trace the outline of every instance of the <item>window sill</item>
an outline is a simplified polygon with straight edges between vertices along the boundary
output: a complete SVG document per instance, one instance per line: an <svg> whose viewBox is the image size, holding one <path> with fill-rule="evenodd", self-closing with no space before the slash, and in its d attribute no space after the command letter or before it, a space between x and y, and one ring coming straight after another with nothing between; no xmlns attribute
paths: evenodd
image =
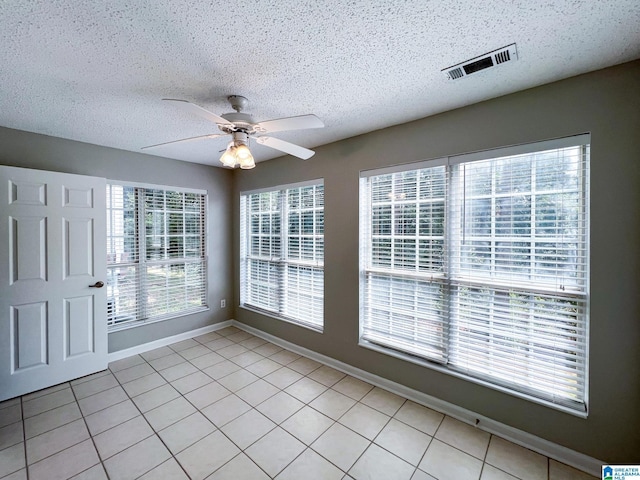
<svg viewBox="0 0 640 480"><path fill-rule="evenodd" d="M323 327L316 326L293 320L270 313L264 310L259 309L244 305L239 305L239 309L240 308L244 310L262 315L276 320L281 321L300 327L313 331L313 332L323 334Z"/></svg>
<svg viewBox="0 0 640 480"><path fill-rule="evenodd" d="M407 354L360 339L358 343L359 346L365 348L436 371L445 374L488 388L519 398L551 408L584 419L588 418L588 411L581 411L562 405L558 404L524 393L515 391L502 386L457 372L435 363Z"/></svg>
<svg viewBox="0 0 640 480"><path fill-rule="evenodd" d="M108 334L129 329L153 324L165 321L179 318L204 312L208 311L211 309L207 306L208 307L204 307L183 312L171 316L161 317L156 319L146 320L140 320L129 323L118 324L108 327Z"/></svg>

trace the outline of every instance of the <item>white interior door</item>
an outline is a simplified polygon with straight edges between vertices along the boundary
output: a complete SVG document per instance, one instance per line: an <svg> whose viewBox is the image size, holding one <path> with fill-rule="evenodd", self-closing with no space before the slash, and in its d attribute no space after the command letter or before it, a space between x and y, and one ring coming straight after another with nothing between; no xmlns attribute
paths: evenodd
<svg viewBox="0 0 640 480"><path fill-rule="evenodd" d="M99 287L106 279L106 234L105 179L4 166L0 167L0 401L96 372L107 368L106 288Z"/></svg>

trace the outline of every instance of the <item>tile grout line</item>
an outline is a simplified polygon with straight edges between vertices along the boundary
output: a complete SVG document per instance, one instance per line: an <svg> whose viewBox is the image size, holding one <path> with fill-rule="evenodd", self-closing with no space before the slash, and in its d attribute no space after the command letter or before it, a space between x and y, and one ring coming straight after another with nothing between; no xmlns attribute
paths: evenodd
<svg viewBox="0 0 640 480"><path fill-rule="evenodd" d="M491 446L491 439L493 436L493 434L489 434L489 439L485 453L483 457L481 470L480 473L480 477L478 478L482 478L482 474L484 473L485 468L487 464L486 459L488 455L490 444Z"/></svg>
<svg viewBox="0 0 640 480"><path fill-rule="evenodd" d="M136 408L145 419L148 425L148 422L144 416L144 415L135 403L134 401L134 405ZM81 411L81 413L82 417L86 427L88 431L88 426L86 422L84 414L83 415ZM118 383L118 384L122 389L122 386L123 384L114 375L114 377ZM75 392L72 388L72 392L77 404L77 398L75 394ZM150 427L152 431L153 431L155 435L159 437L158 433L151 427ZM125 390L125 392L130 400L133 400L133 396L132 398ZM107 431L111 429L111 428L115 428L117 426L122 424L117 424L119 425L115 425L109 429L105 430ZM95 443L93 440L93 434L92 436L89 432L89 434L91 437L95 448ZM99 393L104 393L105 389L104 391L98 392L97 392L93 395L101 394ZM111 375L112 373L112 376L114 372L111 371L111 370L108 370ZM200 409L199 409L193 405L196 409L199 413L200 411ZM178 393L184 398L184 395L179 392ZM283 390L278 387L275 388L277 388L282 392ZM218 427L218 431L219 429L224 436L224 431L223 433ZM160 407L160 406L164 405L164 404L157 406L156 408ZM244 452L244 449L239 449L243 452ZM172 382L167 382L167 384L170 384ZM171 452L172 457L176 457L172 454ZM23 430L24 428L24 421L23 423ZM91 412L93 413L97 413L97 411L95 412ZM101 463L103 463L101 459L100 462ZM160 371L156 371L159 373L160 373ZM143 359L145 362L147 361ZM184 399L188 401L186 398ZM124 402L120 402L118 403L122 403ZM184 359L187 361L189 360ZM235 395L235 392L231 392L234 393ZM161 437L160 440L162 441ZM231 439L228 440L232 441ZM259 439L255 440L258 441ZM138 441L136 444L139 443ZM132 365L131 369L133 367ZM152 367L152 368L156 369L153 367ZM91 396L90 394L89 398ZM164 403L167 404L165 403L169 403L167 402ZM165 443L163 442L162 442L163 444ZM170 368L172 367L167 367ZM245 367L240 367L243 368ZM183 377L178 377L181 378ZM133 381L136 379L132 380ZM110 407L105 407L108 408ZM256 407L251 407L254 408ZM126 422L121 422L124 423ZM178 422L173 422L176 423ZM132 446L128 447L129 448ZM97 447L96 450L97 452ZM91 468L94 466L90 467ZM198 368L197 366L196 368ZM213 381L215 381L214 379ZM100 411L102 411L101 409ZM101 433L103 433L102 431ZM149 438L148 436L147 438ZM119 451L118 453L120 453ZM235 458L234 456L233 458ZM166 379L165 380L166 382ZM266 399L265 400L266 402ZM226 435L225 436L226 438ZM166 445L165 446L166 448ZM170 453L170 450L169 451ZM105 470L106 472L106 469Z"/></svg>
<svg viewBox="0 0 640 480"><path fill-rule="evenodd" d="M215 470L217 471L221 468L222 468L228 463L238 456L241 453L248 457L251 461L255 464L251 458L244 453L244 449L241 448L237 445L229 438L226 435L221 429L211 422L212 424L216 429L218 431L224 436L240 450L240 452L236 455L230 459L222 465L217 469ZM171 457L175 459L175 460L180 466L183 470L187 476L189 476L182 466L182 464L181 464L173 453L164 442L160 436L158 431L157 433L154 428L150 425L149 425L152 430L154 433L159 439L167 449L171 455ZM169 353L160 357L154 358L154 360L160 358L171 355L174 353L178 354L181 357L186 361L184 362L179 362L182 363L190 363L190 361L180 355L179 351L174 351L170 346L166 346L168 347L172 350L173 350L173 353ZM180 392L178 392L183 399L184 397L185 401L186 401L196 409L196 411L202 414L201 410L191 403L185 396L185 395ZM162 376L161 370L156 369L156 367L152 366L147 360L143 358L143 359L149 366L155 370L155 373L157 373ZM148 424L146 417L144 417L144 415L135 402L133 402L135 406L143 417L145 418L145 420L147 423ZM163 379L166 383L167 384L172 386L172 388L176 388L171 385L171 382L167 381L166 378L163 377ZM154 409L166 404L175 399L173 399L155 407L154 408ZM167 428L177 423L184 419L181 419L177 421L166 427L164 428ZM130 396L126 391L125 389L125 393L129 396L129 399L133 401L133 397ZM198 442L195 442L195 443L183 449L183 451L185 450L196 443ZM134 445L132 445L121 451L126 451L127 449L132 447ZM122 385L116 376L116 379L122 388ZM198 367L194 365L194 367L203 373ZM231 360L225 357L222 357L226 360L232 361ZM231 423L231 422L236 419L233 419L226 423ZM212 380L212 381L218 383L217 380L213 379ZM168 367L166 368L170 368L173 366L179 365L177 364ZM256 466L262 470L260 466L256 464ZM226 376L230 375L236 372L232 372L232 373L224 376ZM232 395L235 395L235 392L231 392ZM154 467L150 470L150 471L157 467L158 466ZM134 366L128 368L132 368L138 365L134 365ZM182 376L175 380L178 380L179 378L183 378ZM215 474L215 471L211 473L211 476L214 472ZM245 367L239 367L242 369ZM136 379L132 380L130 381L135 381ZM252 410L254 408L256 408L252 406ZM210 435L216 432L212 432ZM147 473L149 472L145 472L143 475ZM156 390L154 389L153 389L149 391ZM139 443L141 442L137 442L136 444ZM155 388L159 388L161 387L157 387ZM210 421L208 418L206 419ZM256 440L256 441L257 442L259 439ZM153 410L152 408L150 411ZM205 437L202 438L206 438L206 435ZM252 444L255 443L254 441ZM198 440L199 441L203 439ZM224 348L226 347L221 347ZM247 352L242 352L245 353ZM198 357L193 357L196 358ZM127 369L122 369L125 370ZM166 369L161 369L164 370ZM143 377L138 377L141 378ZM225 377L220 377L223 378ZM148 392L143 392L146 393ZM151 437L146 437L149 438ZM117 452L120 453L122 452ZM113 454L116 455L118 454Z"/></svg>
<svg viewBox="0 0 640 480"><path fill-rule="evenodd" d="M245 400L237 394L238 392L262 380L277 390L274 394L262 400L255 405L249 404L250 410L228 421L220 427L215 424L205 416L215 429L219 431L225 439L238 448L239 453L235 455L216 468L209 476L213 475L242 454L250 460L252 464L262 471L267 472L254 461L250 456L246 454L246 450L272 432L277 428L281 429L286 433L294 438L303 445L302 451L291 459L286 465L282 467L276 475L280 474L299 458L308 450L310 450L335 467L345 475L348 475L348 471L356 465L373 444L398 459L410 465L413 469L413 476L419 470L419 466L443 425L447 415L437 411L442 417L434 431L433 435L429 435L425 432L419 429L416 430L430 437L430 439L422 455L415 466L406 460L376 443L376 439L379 438L383 430L390 424L393 419L410 428L416 428L411 425L400 420L395 417L398 413L410 400L401 396L403 401L393 414L389 415L384 412L361 401L374 390L375 386L372 386L359 400L334 388L345 379L352 378L356 378L342 372L342 376L339 380L332 382L330 386L323 382L319 382L325 390L308 401L301 400L285 390L306 378L317 383L318 381L309 376L318 370L324 367L333 370L331 367L319 363L310 371L303 373L289 366L300 359L315 360L293 352L298 357L285 363L271 359L282 352L290 352L289 350L281 348L267 356L254 351L270 342L261 343L252 348L241 345L241 342L253 340L251 337L238 341L230 340L233 344L226 344L218 348L218 350L213 350L205 344L199 341L194 339L198 345L194 345L178 350L174 350L171 346L167 346L167 354L151 359L154 360L175 354L179 356L183 361L162 369L158 369L150 364L150 361L139 355L141 362L137 364L118 370L118 372L146 364L151 368L152 372L124 383L120 381L113 371L109 368L105 369L108 373L96 377L95 380L100 378L109 374L113 376L116 381L117 385L101 391L93 393L84 398L89 398L94 395L98 395L103 394L112 388L116 388L116 386L124 391L127 400L131 401L136 409L143 418L153 433L147 437L133 444L108 458L110 458L129 449L141 442L155 435L170 454L170 458L153 467L149 471L153 470L171 459L178 463L178 464L188 477L186 470L179 461L160 436L159 432L154 429L150 424L145 415L134 401L132 396L124 389L124 385L138 380L156 373L162 378L163 384L148 391L140 393L136 397L157 389L165 385L169 385L174 390L178 393L178 397L169 400L149 410L152 411L180 398L183 399L196 410L191 415L198 413L204 415L201 408L196 407L186 396L190 393L211 384L217 384L231 393L223 398L233 395L243 401ZM367 441L366 449L356 458L347 471L343 470L314 449L310 446L323 435L336 423L363 438ZM259 414L264 416L274 423L275 427L271 429L255 440L249 445L243 448L238 445L220 429L251 411L255 411ZM285 422L300 412L304 407L308 407L318 414L328 417L331 421L331 425L324 430L308 445L289 432L286 428L282 426ZM364 406L389 417L379 431L375 434L371 440L355 430L340 422L348 413L358 405ZM261 405L280 393L288 395L301 403L301 407L279 422L275 422L269 417L263 414L257 407ZM355 402L350 407L335 420L311 405L315 400L330 390L344 396ZM238 366L238 370L226 374L216 379L207 374L199 367L191 362L211 353L221 356L222 360L212 365L204 367L205 369L226 361ZM228 389L218 381L238 372L244 371L250 373L257 377L248 384L234 390ZM207 376L212 381L200 386L199 386L184 393L176 388L173 383L196 373L201 373ZM301 376L301 377L286 385L282 388L265 379L268 376L285 368ZM170 381L162 375L162 371L183 364L187 364L194 367L196 371L179 376ZM261 376L250 371L248 368L264 360L270 360L278 365L276 370ZM472 457L481 460L482 464L480 471L481 477L487 465L488 452L494 435L490 434L488 443L482 458L477 457L443 440L439 440L445 445ZM30 478L27 458L26 445L26 429L24 413L24 399L22 395L20 402L23 436L23 451L25 463L25 469L27 473L27 479ZM244 355L251 352L262 357L244 366L234 362L234 358ZM235 345L240 345L247 350L246 351L227 357L218 353L217 351ZM180 352L203 345L209 351L188 359L181 354ZM89 433L95 450L98 455L99 464L101 464L107 476L108 476L104 462L98 452L94 437L89 430L85 414L80 411L85 427ZM79 406L79 402L73 385L68 381L68 386L71 390L75 403ZM546 460L546 478L549 479L550 475L550 459L545 456ZM190 414L168 425L164 426L162 430L170 427L180 422L190 416ZM220 336L220 338L212 341L225 339L241 331L237 332L233 332L227 335ZM124 402L122 401L91 413L94 414ZM196 444L203 439L201 438L183 449L179 453ZM111 427L104 431L108 431L130 420L130 419ZM219 399L209 405L203 407L203 409L222 400L223 399ZM95 467L94 465L76 475ZM204 438L216 432L214 431L203 437ZM50 409L39 413L45 413L54 409ZM75 385L81 385L87 382L80 382ZM61 451L61 452L75 446L73 445ZM502 470L492 465L492 468L497 468L500 472ZM53 455L38 460L41 461ZM516 478L518 476L508 473ZM141 474L145 476L148 472ZM66 425L76 420L64 424ZM381 388L382 392L386 390ZM42 432L41 435L47 432ZM267 476L271 477L268 473Z"/></svg>
<svg viewBox="0 0 640 480"><path fill-rule="evenodd" d="M105 473L107 480L109 479L109 475L103 463L98 449L95 443L94 437L90 430L84 414L81 409L75 392L70 384L71 389L72 393L80 411L81 417L93 446L95 451L98 458L99 463L98 464L102 466L102 468ZM95 466L94 465L83 471L86 471ZM83 472L78 472L75 476ZM102 393L101 391L97 393Z"/></svg>
<svg viewBox="0 0 640 480"><path fill-rule="evenodd" d="M368 390L368 392L359 399L361 400L357 400L350 396L338 391L333 388L345 378L349 378L351 375L345 375L339 380L334 383L330 386L323 384L323 386L327 387L324 392L318 395L308 402L303 404L318 413L325 416L333 421L333 424L324 431L316 440L322 436L329 429L336 424L338 424L343 427L368 441L369 443L365 449L356 459L346 472L337 465L330 460L326 458L319 452L313 449L311 445L307 446L305 444L305 449L299 456L303 453L308 449L310 449L322 458L333 465L346 475L348 475L348 470L352 468L360 459L372 445L376 445L378 447L411 466L414 470L413 474L418 467L415 467L405 460L399 457L394 453L375 443L375 440L385 427L390 423L392 418L394 418L395 413L397 413L408 400L406 398L401 404L393 415L388 415L375 408L369 406L361 402L364 397L374 389L374 387ZM389 417L382 429L377 433L375 437L371 440L360 433L354 430L350 427L340 422L340 418L341 419L358 404L362 405L373 410ZM355 403L341 415L335 420L331 417L329 417L324 413L318 410L314 407L310 405L314 400L321 396L329 390L331 390L344 396L350 399L355 401ZM304 378L309 378L310 380L317 381L307 376L312 373L319 368L321 368L321 364L317 368L309 372L300 379L290 385L293 385ZM280 423L283 423L290 418L294 416L298 412L295 412ZM284 390L281 390L281 392L288 393ZM309 357L300 356L303 358L307 358ZM303 409L297 410L299 411ZM315 443L315 441L311 443Z"/></svg>
<svg viewBox="0 0 640 480"><path fill-rule="evenodd" d="M419 469L419 467L422 462L434 439L437 432L444 421L445 416L443 414L443 417L438 424L432 435L429 435L430 439L425 450L418 461L415 468L414 475ZM395 420L398 421L412 428L416 428L398 419ZM402 406L400 408L406 404L410 400L406 399ZM399 408L396 414L401 410ZM427 435L426 432L421 432ZM395 418L395 415L391 418ZM422 430L417 430L420 431Z"/></svg>
<svg viewBox="0 0 640 480"><path fill-rule="evenodd" d="M229 424L242 416L249 412L246 412L241 415L220 426L220 427L216 426L213 422L211 422L217 430L218 431L234 445L240 450L240 452L215 470L215 471L210 473L206 478L208 478L228 464L236 458L241 455L243 455L249 459L255 466L265 473L268 477L273 478L248 455L245 452L246 448L247 449L251 446L256 443L271 432L280 426L274 422L273 422L276 426L257 439L245 448L244 449L242 448L238 445L222 431L222 427L223 427L228 424ZM210 422L211 420L202 413L200 409L194 405L187 399L185 398L189 403L193 405L196 410L206 417ZM255 376L259 379L238 390L240 390L262 379L262 378L258 376L257 375ZM218 382L219 378L218 380L214 379L211 377L208 378L212 378L212 381L219 384L220 385L224 388L227 388L226 387ZM231 395L233 395L237 396L235 392L228 389L231 393L231 394L222 398L225 398ZM262 401L264 402L260 402L262 403L266 402L269 398L271 398L276 395L277 395L277 393ZM194 365L195 369L196 368L203 373L208 376L207 374L203 372L200 368ZM251 410L255 410L257 411L256 407L250 404L249 405L251 406ZM233 363L234 363L232 360L221 355L224 359L232 362ZM232 372L220 378L224 378L236 372ZM246 370L246 368L238 365L242 370ZM212 350L212 352L216 353L219 355L217 352ZM213 402L213 403L209 405L212 405L217 402ZM207 348L210 348L205 345L203 345ZM261 415L263 415L262 413L258 411ZM188 359L187 362L191 363ZM249 349L249 351L254 351L250 349ZM239 398L244 401L242 398L238 397ZM208 407L204 407L202 408L206 408ZM184 449L188 448L190 447L187 447ZM218 400L219 401L223 399ZM192 444L193 445L196 443Z"/></svg>
<svg viewBox="0 0 640 480"><path fill-rule="evenodd" d="M19 406L20 404L20 409L21 413L20 418L21 418L23 434L23 449L25 469L26 476L27 480L30 478L30 474L27 456L27 449L26 445L27 441L26 434L26 429L23 404L24 404L23 396L21 396Z"/></svg>
<svg viewBox="0 0 640 480"><path fill-rule="evenodd" d="M114 375L114 377L129 399L140 414L153 433L148 437L145 438L134 444L129 446L123 450L114 454L111 458L121 453L155 435L165 448L166 448L170 455L170 459L174 459L174 460L189 479L190 477L182 465L175 456L171 450L166 444L157 431L153 427L149 422L133 399L129 394L123 387L119 379ZM138 478L147 474L154 469L158 467L168 461L168 459L153 467L149 470L143 473L136 478ZM154 368L144 358L143 360L152 368ZM157 408L169 402L165 402L165 403L154 408ZM105 472L107 471L106 466L103 466ZM155 389L149 390L151 391Z"/></svg>
<svg viewBox="0 0 640 480"><path fill-rule="evenodd" d="M230 462L241 454L242 454L248 458L253 464L271 478L275 478L270 475L248 455L245 452L246 450L259 441L267 435L273 431L278 428L280 428L286 433L294 438L298 441L300 441L295 436L291 435L291 433L284 429L281 425L283 423L293 416L299 411L303 409L301 408L284 419L280 423L276 423L272 420L265 416L265 418L267 418L272 421L275 425L275 427L264 434L255 440L249 445L245 448L242 448L238 445L230 438L226 435L222 429L225 425L232 423L232 422L249 412L246 412L239 416L222 425L219 427L216 426L217 430L223 435L241 451L235 456L226 462L213 472L209 475L213 475L213 474L221 469ZM237 396L237 391L241 390L246 387L252 384L257 382L258 380L262 380L268 383L273 386L279 390L279 392L265 399L255 406L248 404L251 406L251 410L256 410L259 414L264 416L264 414L258 410L257 409L256 407L261 404L264 403L279 393L284 393L288 395L289 395L285 390L275 385L271 384L268 380L264 380L264 377L259 377L261 376L256 375L257 379L249 384L241 388L236 391L231 391L231 395L233 395ZM276 476L286 469L291 464L308 449L311 449L311 447L306 445L302 442L300 442L304 447L302 451L297 455L286 465L278 472L277 471ZM224 359L234 363L236 363L231 359L248 352L244 352L242 353L229 358L223 356ZM216 380L217 379L211 379L215 382L219 384L218 380L219 380L233 374L236 372L232 372L228 374ZM284 365L278 362L276 362L281 367L270 373L273 373L285 367L287 365ZM242 370L248 371L244 365L244 367L237 364ZM275 355L281 351L286 349L282 349L282 350L273 353L272 355ZM301 402L305 406L309 406L307 403ZM199 411L201 410L196 407L197 410L201 413L203 413ZM248 349L248 351L253 351L253 349ZM263 358L269 358L271 357L267 357L263 356ZM304 374L301 378L305 378ZM259 361L253 362L256 363L261 360L257 360ZM338 469L342 472L344 471L340 469ZM240 398L242 401L242 397L237 397ZM319 366L316 368L320 368L320 364ZM301 379L299 379L295 381L299 381ZM294 361L288 363L291 363L296 360L292 360ZM201 371L198 367L195 368L197 368ZM224 387L224 385L220 384L221 385ZM221 348L225 348L227 347L223 347ZM216 352L214 351L214 353L218 353ZM301 400L295 399L299 401ZM298 357L301 358L302 356ZM252 364L247 365L248 366ZM270 374L265 375L266 376ZM333 422L336 423L336 421ZM294 398L296 397L291 397ZM217 402L212 402L215 403ZM312 408L314 407L309 407Z"/></svg>
<svg viewBox="0 0 640 480"><path fill-rule="evenodd" d="M138 406L134 403L135 406L135 405L137 410L140 412L141 416L143 416L144 417L144 415L141 410L138 408ZM118 426L122 424L115 425L109 429L106 430L107 431ZM154 434L159 436L157 433L157 432L155 432L155 430L150 426L150 427L154 433ZM83 420L85 424L88 427L86 423L86 420L84 420L85 419L85 416L84 415L81 416L83 417ZM117 376L116 379L118 382L120 387L122 387L122 383L120 383L120 381L117 379ZM285 391L276 386L276 388L278 388L280 390L280 392L284 392ZM76 402L77 402L77 398L75 397L75 391L72 390L73 393L74 395L74 398L76 398ZM133 397L130 397L129 394L127 393L127 395L129 397L129 399L133 400ZM197 407L195 407L195 405L194 405L194 408L196 408L196 410L200 412L200 410ZM216 429L220 430L221 433L224 435L224 432L218 428ZM169 402L165 402L164 404L160 405L158 407L154 407L157 408ZM111 370L108 371L112 374L114 373ZM104 391L101 392L98 392L96 394L100 394L100 393L103 393ZM91 435L92 441L93 441L93 435ZM240 448L241 451L244 452L244 449L242 449ZM260 403L263 403L265 401L269 399L265 399L263 402ZM146 417L145 417L145 421L147 421L147 424L148 424L148 421L146 420ZM129 446L128 448L131 448L133 445ZM283 420L283 422L280 422L282 423L287 420L286 419L285 420ZM167 384L170 384L171 382L167 382ZM235 392L232 392L232 394L235 394ZM181 394L181 395L184 398L184 395ZM234 420L231 420L230 422L226 422L229 423ZM233 441L231 439L229 439L233 443ZM259 439L256 439L256 443ZM95 447L95 442L94 442L94 447ZM172 454L172 457L174 457L174 455ZM185 398L185 400L189 401ZM119 402L119 403L123 403L123 402ZM308 405L308 404L304 404L304 405ZM252 408L256 408L252 406ZM97 412L93 412L93 413L97 413ZM254 441L252 444L255 443ZM281 366L281 369L283 366ZM171 367L168 367L168 368L171 368ZM244 367L241 367L241 368L244 368ZM158 373L161 373L158 371ZM221 378L224 378L224 377L221 377ZM290 418L290 417L287 417L287 418ZM122 422L122 423L125 423L125 422ZM174 423L177 423L177 422L174 422ZM146 437L146 438L149 438L149 437ZM140 442L137 442L136 444ZM163 440L160 439L161 441ZM153 366L152 368L154 368ZM312 406L311 408L313 408ZM277 426L279 426L278 424ZM101 433L103 433L102 431ZM162 442L164 444L164 442ZM222 468L222 466L220 468ZM114 377L115 377L115 374ZM179 377L182 378L182 377ZM271 398L271 397L268 397ZM106 407L109 408L109 407ZM291 415L292 416L293 414ZM259 437L262 438L262 437ZM120 453L120 452L117 452ZM232 457L235 458L235 457ZM231 460L228 460L231 461ZM226 466L226 463L225 463ZM92 468L92 467L89 467ZM231 361L231 360L229 359ZM166 381L166 379L165 380ZM126 393L126 391L125 392ZM225 436L226 437L226 435ZM306 448L305 449L306 450ZM154 467L154 468L156 468Z"/></svg>
<svg viewBox="0 0 640 480"><path fill-rule="evenodd" d="M101 457L95 443L94 437L100 434L104 433L113 429L125 423L131 419L122 422L112 426L104 431L100 432L94 436L91 432L86 421L86 417L103 411L111 407L122 404L128 400L131 400L131 397L99 410L95 411L88 415L85 415L79 407L79 402L75 392L72 387L71 389L75 399L75 403L77 404L80 411L81 417L87 429L88 434L91 439L95 449L98 456L99 462L103 467L104 470L108 478L108 472L104 466L104 462ZM113 388L119 387L122 388L122 386L111 370L107 368L105 371L108 371L109 373L96 378L100 378L109 374L111 374L118 383L118 385L105 390L100 391L88 396L82 398L88 398L94 395L102 394ZM57 454L83 442L79 442L62 450L56 453ZM135 445L148 438L152 435L144 439L137 442L127 448L127 449L134 445ZM77 475L99 464L95 464L90 467L82 472L78 472ZM56 454L52 454L38 461L43 460L52 456ZM73 420L61 426L67 425L77 420ZM56 429L53 429L46 432L43 432L43 434L52 431ZM87 382L82 382L79 384L85 383L89 383ZM138 407L132 402L136 408ZM55 428L60 428L59 426ZM150 427L152 431L154 430ZM125 394L127 394L125 390ZM146 422L146 417L145 420ZM31 437L34 438L36 437Z"/></svg>
<svg viewBox="0 0 640 480"><path fill-rule="evenodd" d="M348 472L353 468L369 449L374 444L380 448L384 448L374 443L374 440L379 434L375 436L373 440L370 440L359 433L351 429L347 426L339 422L339 421L350 409L342 415L341 414L340 418L335 422L338 423L344 427L363 437L364 438L369 441L369 443L365 449L356 459L353 463L345 473L348 475L349 474ZM396 412L406 403L407 399L405 399L405 400L401 405ZM390 421L392 417L393 418L391 415L389 419L387 422L387 425ZM391 452L388 452L398 458L396 455ZM338 383L337 381L332 387L329 387L330 389ZM359 401L358 400L354 406L361 402ZM415 467L412 475L415 474ZM405 463L409 463L402 459L401 460L407 462ZM368 407L372 409L374 408L372 407ZM380 411L376 409L375 409L373 410ZM368 405L364 404L362 404L366 406ZM386 449L383 450L387 451ZM382 413L384 412L379 412Z"/></svg>
<svg viewBox="0 0 640 480"><path fill-rule="evenodd" d="M395 416L400 410L409 400L405 398L403 402L394 413L393 415L388 415L384 412L381 411L362 402L362 399L373 390L373 388L359 400L343 414L336 420L334 420L334 424L337 423L370 442L365 450L355 461L350 468L353 468L358 461L366 452L373 443L378 447L414 468L414 475L416 470L419 470L419 466L431 444L435 438L438 431L444 422L444 419L448 416L440 412L436 412L442 415L442 418L439 422L432 436L420 430L416 429L416 430L430 437L429 443L416 466L380 445L375 442L375 440L389 423L393 419L411 428L415 429L413 426L406 423L399 419L395 418ZM372 440L371 440L339 421L353 408L358 404L359 404L372 409L389 417L385 425ZM484 460L474 456L463 450L442 440L437 439L446 445L474 458L482 461L483 466L485 464ZM341 393L334 389L334 388L342 379L326 389ZM317 410L312 406L306 403L307 406L324 415L324 413ZM488 444L484 456L486 459L486 454L488 450ZM349 374L342 378L350 377Z"/></svg>
<svg viewBox="0 0 640 480"><path fill-rule="evenodd" d="M59 451L48 455L40 459L32 464L28 461L26 449L26 432L25 421L36 416L29 417L25 419L23 411L22 415L23 419L22 421L24 438L25 460L25 468L27 472L27 479L30 475L29 470L29 465L34 465L65 451L87 440L87 439L82 440ZM52 432L57 429L68 425L81 419L75 419L51 429L43 432L28 439L31 440L48 433ZM78 402L74 400L61 406L69 405ZM46 413L55 409L51 409L40 413ZM88 433L91 438L91 435L87 427L87 433ZM72 389L72 393L75 399L75 394ZM84 421L84 416L82 416L82 412L80 412L83 420ZM96 465L93 465L89 467L90 469ZM83 472L79 472L75 475L82 473ZM87 426L85 421L85 428ZM42 398L41 396L36 398ZM21 401L22 403L22 396Z"/></svg>
<svg viewBox="0 0 640 480"><path fill-rule="evenodd" d="M221 427L223 427L228 424L239 418L243 415L247 413L248 412L246 412L241 415L231 420L220 427L216 426L213 422L211 422L214 427L216 427L217 431L221 431L219 432L226 437L231 443L237 447L240 451L237 455L234 456L222 465L208 475L207 476L205 479L209 478L217 472L223 468L233 460L241 455L243 455L247 458L259 469L264 472L267 477L271 478L275 478L270 475L261 467L248 455L245 452L245 450L249 448L249 447L257 442L272 431L280 425L275 424L277 426L267 432L263 435L257 439L245 448L244 449L242 448L238 445L221 430ZM207 416L203 414L199 408L192 404L197 411L203 415L210 421ZM227 389L228 390L231 392L231 395L235 395L237 393ZM197 369L203 373L204 373L200 368L194 365ZM212 381L219 384L217 380L212 378ZM251 406L252 408L250 409L254 410L258 410L252 405ZM231 361L231 360L223 356L221 356L227 360ZM240 366L241 369L245 369L246 371L245 367L242 367ZM185 398L185 401L186 400L191 404L188 399ZM265 403L263 402L269 400L267 399L260 403ZM278 394L274 394L273 396L269 397L270 398ZM207 345L201 344L207 348L206 346ZM212 350L212 352L217 353L217 352ZM251 349L249 349L249 351L254 351ZM258 379L263 379L260 377L258 377ZM255 381L255 382L251 382L253 383L257 382L258 380ZM187 361L190 363L191 363L188 359ZM233 372L228 375L230 375L235 372ZM196 441L195 443L190 446L195 445ZM225 388L227 388L222 385L220 384L222 386ZM216 403L217 402L213 402L211 405L214 403ZM227 338L225 337L227 336L223 337L221 338ZM258 411L258 413L260 413L261 414L262 413ZM204 374L208 376L206 373ZM251 385L249 384L250 385L245 385L247 386ZM280 470L283 471L284 469ZM187 447L186 446L185 451ZM223 362L218 362L221 363ZM220 377L223 378L225 377Z"/></svg>
<svg viewBox="0 0 640 480"><path fill-rule="evenodd" d="M344 396L350 399L355 401L355 403L337 419L335 421L333 418L329 417L333 422L332 426L337 423L369 442L366 449L362 453L354 462L350 468L352 468L362 456L368 450L371 445L375 444L379 448L383 449L391 455L406 463L414 469L414 474L416 469L417 471L417 466L414 466L405 460L399 457L394 453L375 443L375 439L380 433L390 422L392 418L394 418L395 413L397 413L408 400L405 398L404 400L393 415L389 415L379 410L369 406L361 402L362 398L363 398L374 389L373 385L368 391L359 401L343 393L338 391L333 388L345 378L351 377L349 375L345 375L339 380L335 382L330 386L321 383L326 388L324 392L315 397L307 403L303 402L302 401L303 405L308 407L312 409L321 415L326 416L326 414L318 410L314 407L309 404L327 391L331 390ZM389 417L385 424L375 437L371 440L364 436L360 433L352 429L348 426L340 423L340 419L341 419L352 409L359 404L372 409ZM346 474L349 472L346 472L312 448L311 445L307 446L307 445L303 443L305 445L305 449L297 456L286 466L289 466L294 461L308 449L310 449L324 459ZM290 395L285 389L296 383L304 378L309 378L310 380L317 381L307 376L323 366L320 363L316 368L307 373L306 375L300 374L304 376L294 382L283 389L275 385L274 386L284 393ZM284 365L280 363L280 369L285 367L290 368L287 366L294 362L300 358L309 358L300 355L298 359L292 361ZM276 426L279 426L300 411L302 408L292 414L281 422ZM280 352L274 352L272 356L276 355ZM282 427L281 428L290 435L290 433ZM266 402L269 399L265 399L262 403ZM327 431L327 430L332 427L328 427L323 433ZM292 397L299 401L301 401L295 397ZM283 472L286 467L281 470ZM260 440L258 439L254 443ZM272 358L270 357L264 357L267 358Z"/></svg>

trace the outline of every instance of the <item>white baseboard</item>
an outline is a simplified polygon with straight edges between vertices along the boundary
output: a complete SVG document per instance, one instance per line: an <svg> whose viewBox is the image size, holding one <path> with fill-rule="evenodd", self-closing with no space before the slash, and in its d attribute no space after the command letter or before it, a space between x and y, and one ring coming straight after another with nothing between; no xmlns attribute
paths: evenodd
<svg viewBox="0 0 640 480"><path fill-rule="evenodd" d="M108 354L108 362L110 363L120 359L139 354L174 343L225 328L232 325L234 321L230 320L185 332L173 336L167 337L133 347L113 352Z"/></svg>
<svg viewBox="0 0 640 480"><path fill-rule="evenodd" d="M297 345L232 319L230 324L282 347L314 360L408 399L471 425L553 459L600 478L601 474L601 467L605 462L567 448L544 439L494 420L458 406L373 374L319 353Z"/></svg>

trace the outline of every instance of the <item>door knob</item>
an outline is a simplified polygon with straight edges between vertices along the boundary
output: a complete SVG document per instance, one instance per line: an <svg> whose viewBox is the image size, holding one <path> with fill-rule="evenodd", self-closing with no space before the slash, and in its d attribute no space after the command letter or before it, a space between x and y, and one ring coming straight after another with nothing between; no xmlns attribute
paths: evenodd
<svg viewBox="0 0 640 480"><path fill-rule="evenodd" d="M90 288L102 288L104 286L104 282L100 281L99 281L92 285L89 285Z"/></svg>

